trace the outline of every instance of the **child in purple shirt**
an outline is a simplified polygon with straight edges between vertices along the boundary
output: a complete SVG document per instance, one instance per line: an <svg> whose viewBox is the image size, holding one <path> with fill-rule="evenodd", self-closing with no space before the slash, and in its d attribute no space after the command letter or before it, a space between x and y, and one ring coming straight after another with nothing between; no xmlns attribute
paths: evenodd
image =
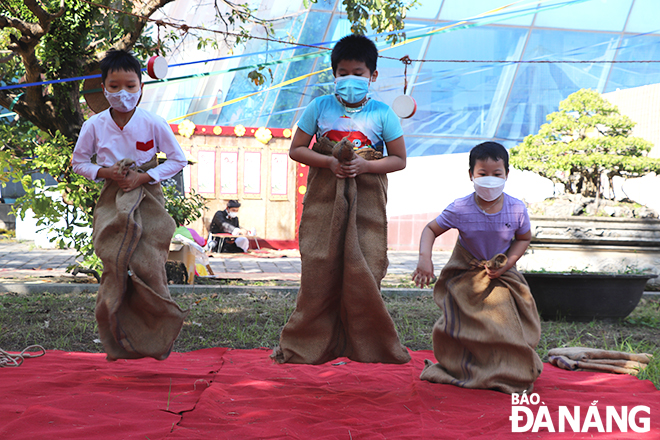
<svg viewBox="0 0 660 440"><path fill-rule="evenodd" d="M508 153L504 147L494 142L485 142L473 148L470 153L470 164L469 175L474 184L475 192L453 202L434 220L427 224L421 235L418 266L413 275L413 280L421 287L430 284L433 277L433 265L431 259L432 245L437 237L453 227L459 230L459 243L476 258L480 260L489 260L499 253L507 254L507 264L498 270L488 270L489 278L496 278L514 266L517 260L523 255L531 240L530 220L523 202L502 192L508 175Z"/></svg>
<svg viewBox="0 0 660 440"><path fill-rule="evenodd" d="M437 237L453 227L459 230L459 239L449 261L442 271L434 289L434 300L441 310L441 316L433 328L434 353L438 363L428 362L420 378L433 382L448 383L468 388L488 388L510 393L531 391L534 381L542 371L542 362L534 350L540 338L540 323L533 298L524 277L515 269L515 264L524 253L531 240L530 222L524 202L503 193L508 173L508 153L502 145L494 142L485 142L474 147L470 152L469 175L474 184L475 192L452 203L434 220L427 225L421 234L418 266L413 274L413 280L420 287L431 284L434 275L431 257L433 243Z"/></svg>

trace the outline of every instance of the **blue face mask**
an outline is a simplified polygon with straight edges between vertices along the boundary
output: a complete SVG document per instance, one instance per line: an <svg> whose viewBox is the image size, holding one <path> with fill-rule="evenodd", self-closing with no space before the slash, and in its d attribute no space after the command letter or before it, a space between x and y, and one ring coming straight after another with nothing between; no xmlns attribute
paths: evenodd
<svg viewBox="0 0 660 440"><path fill-rule="evenodd" d="M368 95L370 79L365 77L352 75L348 75L335 78L335 94L345 102L349 104L356 104L362 101Z"/></svg>

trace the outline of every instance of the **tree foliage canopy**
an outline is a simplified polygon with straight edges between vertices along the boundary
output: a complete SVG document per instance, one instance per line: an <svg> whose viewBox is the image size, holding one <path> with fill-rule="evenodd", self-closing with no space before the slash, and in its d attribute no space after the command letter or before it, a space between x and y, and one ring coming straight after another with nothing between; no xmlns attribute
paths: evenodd
<svg viewBox="0 0 660 440"><path fill-rule="evenodd" d="M0 0L4 12L0 14L0 31L11 65L3 71L0 79L4 86L21 82L33 83L89 75L98 68L99 56L109 48L136 50L143 53L154 49L155 45L151 39L140 36L148 21L129 15L110 15L108 11L78 0L49 0L42 2L35 0ZM80 102L80 82L65 82L0 91L0 106L10 109L42 130L54 136L58 131L68 139L75 140L85 117ZM150 0L144 3L121 0L112 4L130 11L148 16L170 0ZM110 4L110 0L104 0L100 3Z"/></svg>
<svg viewBox="0 0 660 440"><path fill-rule="evenodd" d="M399 31L403 29L408 10L420 3L416 0L407 1L395 0L343 0L343 4L347 13L347 17L352 24L351 29L352 33L365 34L368 26L380 33ZM392 34L386 38L393 43L405 39L405 33Z"/></svg>
<svg viewBox="0 0 660 440"><path fill-rule="evenodd" d="M597 92L588 89L582 89L572 94L559 104L559 111L547 115L548 123L542 125L537 134L527 136L521 144L510 150L510 163L515 168L532 171L557 183L563 184L566 192L570 194L581 194L588 197L604 197L603 176L608 180L610 188L613 188L612 179L617 176L625 178L638 177L651 172L660 172L660 160L647 157L652 145L649 141L631 135L635 123L626 116L620 114L618 108L607 101Z"/></svg>
<svg viewBox="0 0 660 440"><path fill-rule="evenodd" d="M20 217L24 217L28 209L34 213L38 226L55 230L57 245L75 247L91 266L98 266L98 260L94 259L91 238L82 228L91 226L93 209L100 190L100 185L72 172L70 165L71 153L86 114L81 102L81 82L62 82L0 91L0 105L17 113L18 117L12 121L2 117L0 124L4 139L0 147L0 181L10 179L21 182L27 194L16 201L14 209ZM110 48L132 49L139 54L145 54L155 47L154 41L141 35L148 21L129 15L120 17L78 0L0 0L0 49L4 55L0 70L0 85L41 82L88 75L98 68L99 54ZM166 0L153 0L139 5L134 2L122 0L111 4L119 7L152 15ZM48 174L54 178L57 184L55 188L46 188L44 179L33 179L34 173Z"/></svg>

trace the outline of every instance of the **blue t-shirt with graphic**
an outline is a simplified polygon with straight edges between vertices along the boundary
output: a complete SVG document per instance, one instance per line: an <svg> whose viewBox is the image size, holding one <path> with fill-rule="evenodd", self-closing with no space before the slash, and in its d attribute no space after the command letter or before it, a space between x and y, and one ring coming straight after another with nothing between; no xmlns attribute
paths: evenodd
<svg viewBox="0 0 660 440"><path fill-rule="evenodd" d="M306 133L310 135L324 136L334 141L338 141L347 136L357 149L370 147L383 153L383 145L402 136L403 132L399 119L389 106L371 98L361 110L354 112L349 112L337 99L334 95L324 95L313 100L304 111L298 123L298 127Z"/></svg>

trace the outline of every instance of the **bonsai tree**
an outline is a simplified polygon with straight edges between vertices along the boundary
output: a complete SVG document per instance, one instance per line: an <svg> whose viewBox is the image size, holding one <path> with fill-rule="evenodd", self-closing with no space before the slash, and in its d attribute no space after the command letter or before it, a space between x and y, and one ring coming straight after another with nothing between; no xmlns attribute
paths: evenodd
<svg viewBox="0 0 660 440"><path fill-rule="evenodd" d="M647 157L648 153L652 147L651 143L641 138L631 136L631 131L635 124L629 117L620 114L617 107L606 100L597 92L589 89L582 89L572 94L559 104L559 111L547 115L548 123L542 125L537 134L527 136L522 143L510 150L510 162L513 167L534 172L564 186L566 193L599 199L605 196L604 177L609 182L610 198L614 199L613 178L619 176L624 178L637 177L653 172L660 172L660 160Z"/></svg>

